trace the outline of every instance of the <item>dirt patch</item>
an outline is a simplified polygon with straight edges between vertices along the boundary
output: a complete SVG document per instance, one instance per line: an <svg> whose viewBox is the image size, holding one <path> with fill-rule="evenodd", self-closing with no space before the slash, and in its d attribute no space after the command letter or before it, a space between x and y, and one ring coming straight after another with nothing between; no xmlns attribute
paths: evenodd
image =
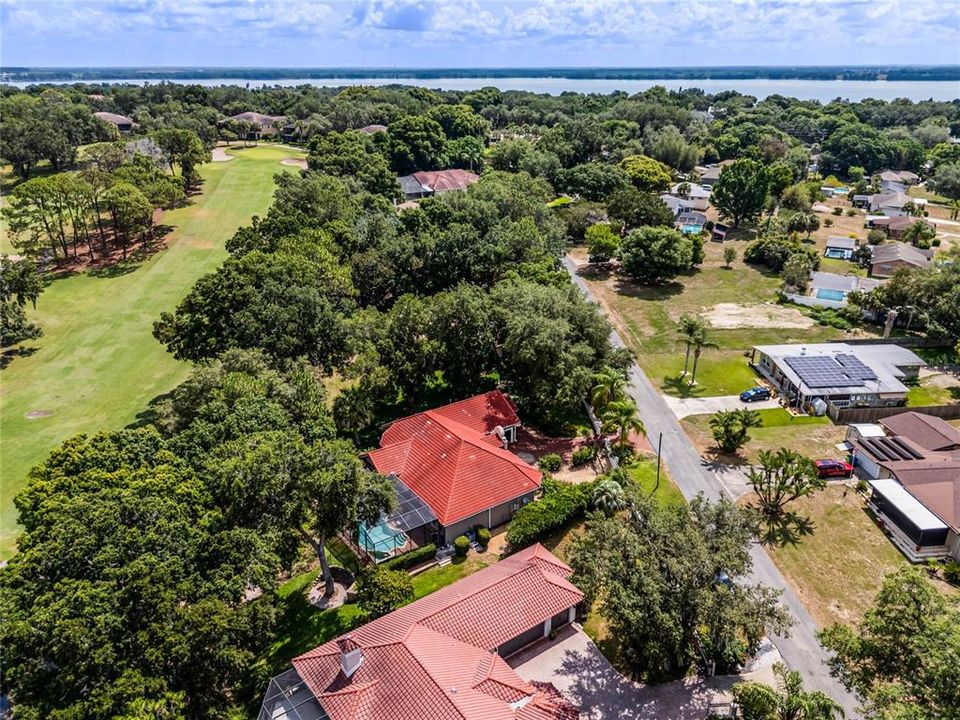
<svg viewBox="0 0 960 720"><path fill-rule="evenodd" d="M950 372L936 371L931 372L925 369L921 369L920 373L922 384L946 389L960 387L960 374L955 374Z"/></svg>
<svg viewBox="0 0 960 720"><path fill-rule="evenodd" d="M712 327L720 329L755 328L777 328L806 329L814 326L814 321L795 309L772 304L754 304L718 303L701 315Z"/></svg>
<svg viewBox="0 0 960 720"><path fill-rule="evenodd" d="M301 158L285 158L280 161L280 164L287 166L297 167L303 169L307 169L308 165L306 160Z"/></svg>
<svg viewBox="0 0 960 720"><path fill-rule="evenodd" d="M213 148L211 153L213 162L225 162L234 160L235 158L227 153L225 148L220 146Z"/></svg>

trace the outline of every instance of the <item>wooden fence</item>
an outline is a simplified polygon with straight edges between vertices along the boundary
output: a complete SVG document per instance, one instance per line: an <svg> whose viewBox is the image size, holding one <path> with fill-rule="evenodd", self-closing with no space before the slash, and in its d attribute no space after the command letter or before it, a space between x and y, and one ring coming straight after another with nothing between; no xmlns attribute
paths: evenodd
<svg viewBox="0 0 960 720"><path fill-rule="evenodd" d="M960 419L960 403L956 404L918 407L909 407L905 406L897 407L849 408L838 408L832 405L828 405L828 415L836 424L841 425L856 423L869 423L888 417L910 411L935 416L947 420Z"/></svg>

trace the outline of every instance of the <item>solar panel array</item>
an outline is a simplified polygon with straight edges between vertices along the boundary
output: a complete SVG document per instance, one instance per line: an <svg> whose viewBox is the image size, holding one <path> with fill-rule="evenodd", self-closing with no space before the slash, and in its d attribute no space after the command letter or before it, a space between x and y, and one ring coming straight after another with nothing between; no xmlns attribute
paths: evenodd
<svg viewBox="0 0 960 720"><path fill-rule="evenodd" d="M436 520L436 517L427 504L407 486L397 478L393 478L395 496L397 503L396 509L388 516L388 520L392 526L406 532L413 530Z"/></svg>
<svg viewBox="0 0 960 720"><path fill-rule="evenodd" d="M785 357L785 361L797 374L803 383L812 388L845 387L852 387L863 386L867 380L876 380L877 376L872 370L853 355L839 354L835 356L799 356Z"/></svg>

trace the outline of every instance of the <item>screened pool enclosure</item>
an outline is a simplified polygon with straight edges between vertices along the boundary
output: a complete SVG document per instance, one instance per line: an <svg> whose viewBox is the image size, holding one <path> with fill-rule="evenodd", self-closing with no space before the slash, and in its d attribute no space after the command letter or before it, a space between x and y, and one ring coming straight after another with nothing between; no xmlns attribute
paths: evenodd
<svg viewBox="0 0 960 720"><path fill-rule="evenodd" d="M431 541L436 528L436 517L427 504L398 478L391 475L396 502L396 509L388 515L382 516L378 524L372 526L358 525L358 546L376 562L381 562L399 554Z"/></svg>

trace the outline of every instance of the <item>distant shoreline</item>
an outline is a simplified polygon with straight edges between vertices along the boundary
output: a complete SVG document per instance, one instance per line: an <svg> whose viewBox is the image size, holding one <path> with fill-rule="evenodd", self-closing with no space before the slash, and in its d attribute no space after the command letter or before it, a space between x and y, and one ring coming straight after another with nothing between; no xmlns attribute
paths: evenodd
<svg viewBox="0 0 960 720"><path fill-rule="evenodd" d="M282 80L373 79L385 80L488 79L493 80L508 78L589 80L684 80L808 80L831 81L960 81L960 65L873 65L869 66L766 66L617 68L613 67L577 68L270 68L247 67L74 67L54 68L32 67L0 67L0 82L43 83L126 81L136 82L173 80L177 81L214 79L260 81Z"/></svg>

